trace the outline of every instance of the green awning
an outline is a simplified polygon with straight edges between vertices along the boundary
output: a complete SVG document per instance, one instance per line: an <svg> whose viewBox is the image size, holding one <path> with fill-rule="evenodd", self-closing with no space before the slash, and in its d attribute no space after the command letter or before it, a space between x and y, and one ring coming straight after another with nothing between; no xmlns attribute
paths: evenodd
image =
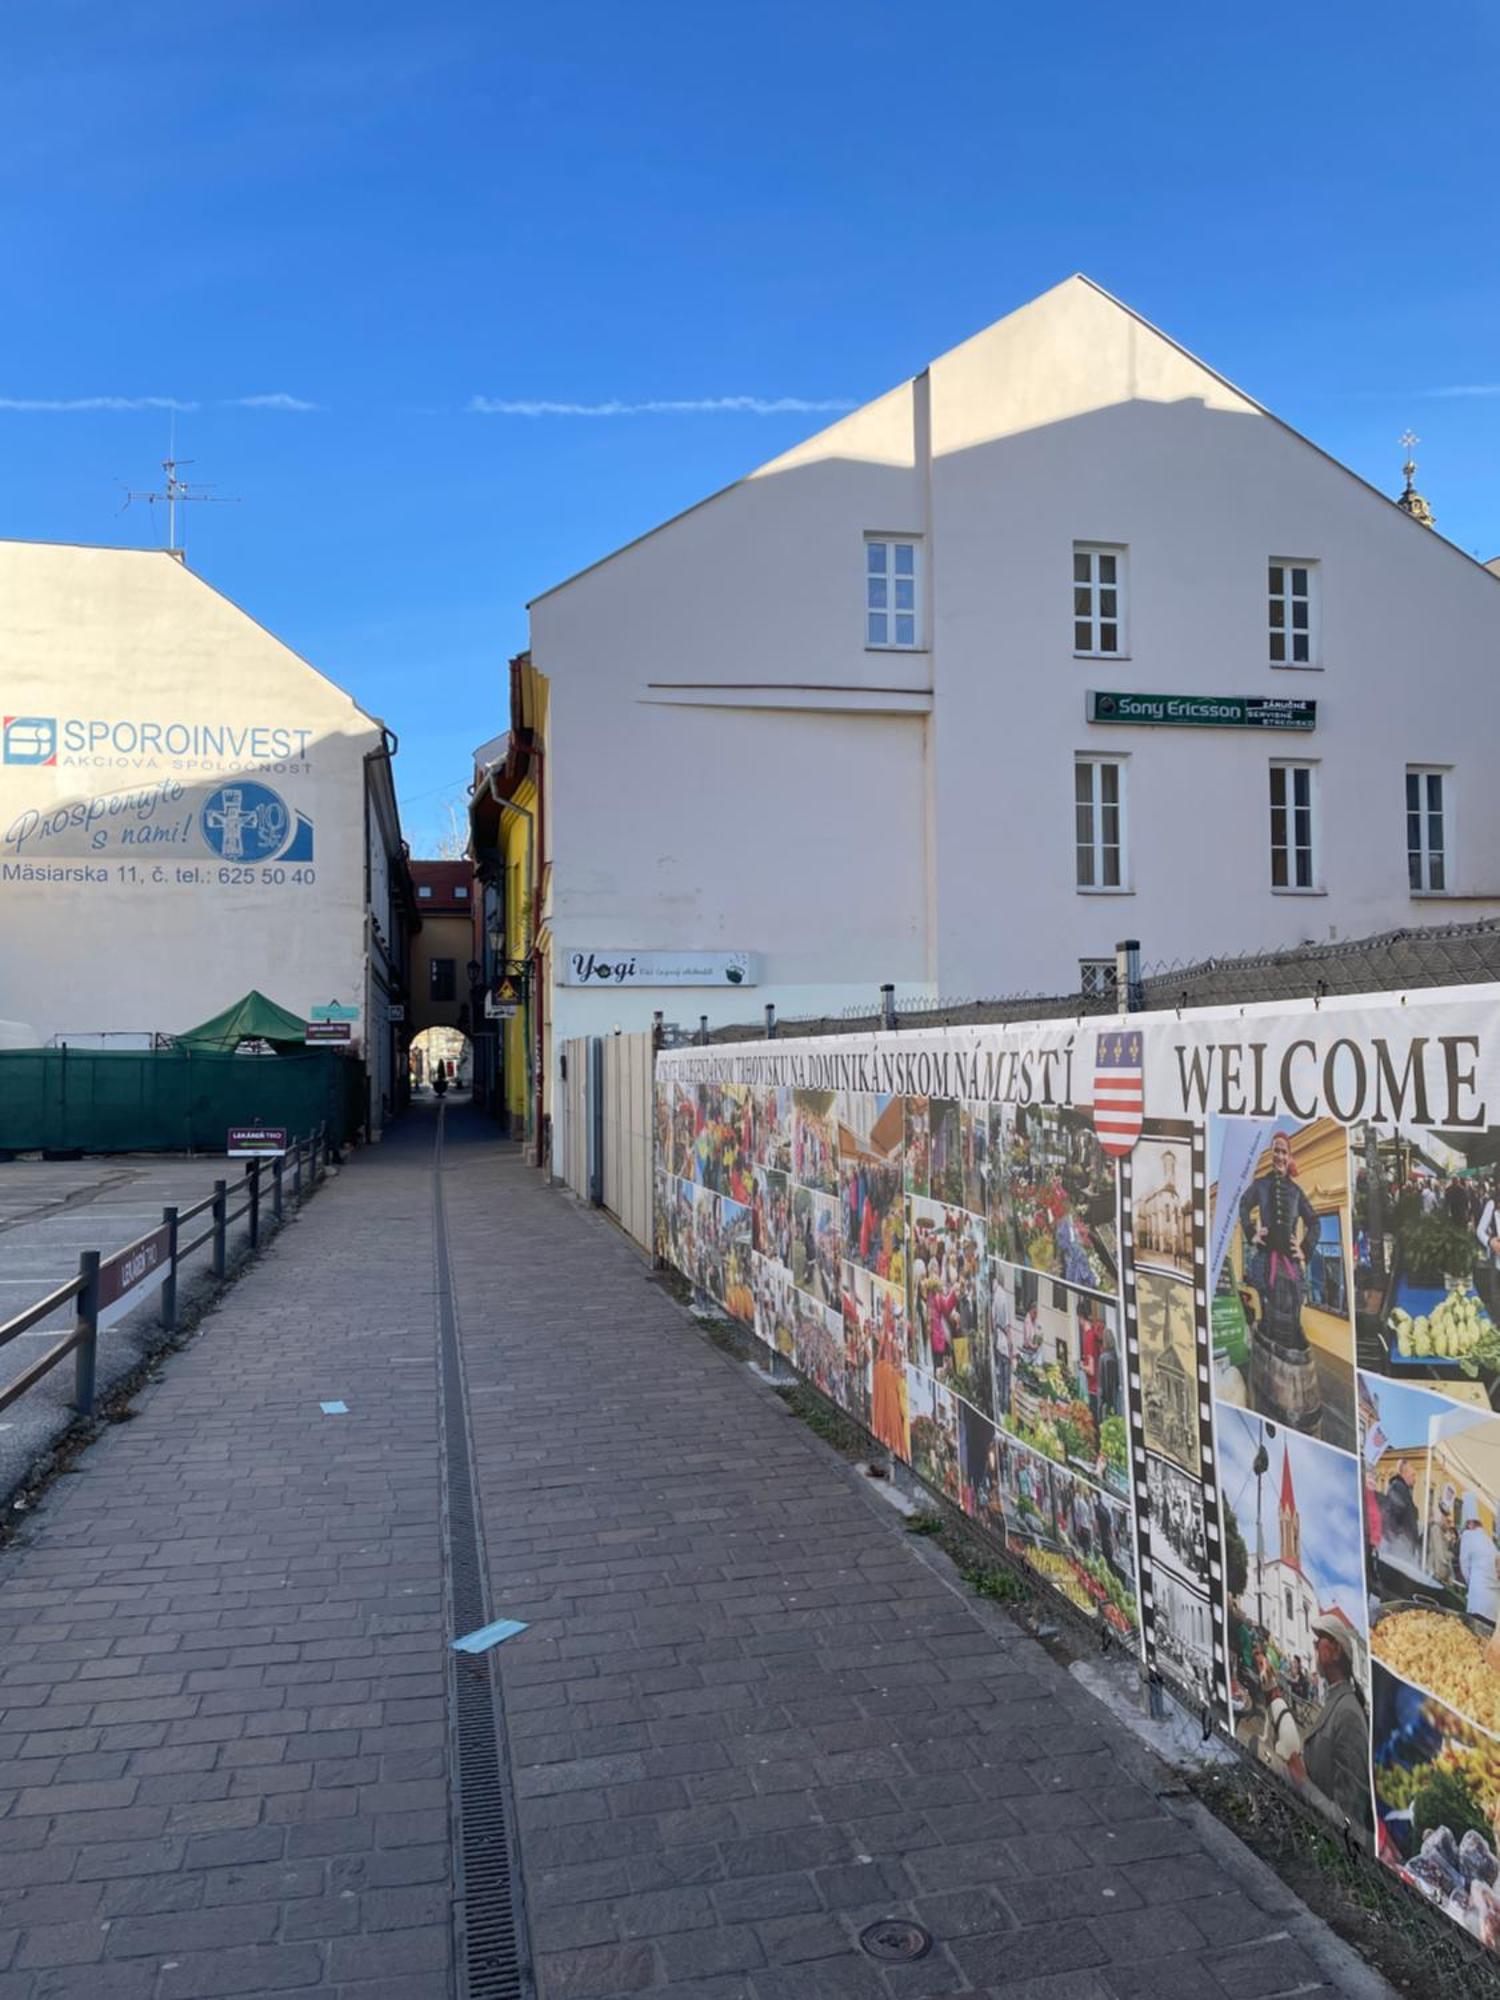
<svg viewBox="0 0 1500 2000"><path fill-rule="evenodd" d="M176 1037L177 1046L191 1050L233 1053L246 1040L262 1040L282 1054L305 1047L306 1022L253 988L239 1001L221 1013Z"/></svg>

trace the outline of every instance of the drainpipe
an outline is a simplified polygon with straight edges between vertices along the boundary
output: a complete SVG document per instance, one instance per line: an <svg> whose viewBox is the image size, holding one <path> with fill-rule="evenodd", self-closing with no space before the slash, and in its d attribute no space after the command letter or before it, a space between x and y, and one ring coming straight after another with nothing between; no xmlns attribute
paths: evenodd
<svg viewBox="0 0 1500 2000"><path fill-rule="evenodd" d="M392 795L394 800L393 758L400 745L396 733L378 718L373 718L381 732L380 744L363 755L364 852L363 856L364 920L362 927L364 1011L364 1037L367 1054L366 1111L367 1139L372 1127L373 1093L379 1089L381 1072L390 1070L390 1098L394 1109L395 1097L394 1031L387 1015L383 1029L384 1042L373 1076L371 1059L373 1055L371 995L375 984L371 934L372 913L371 816L372 765L384 760L390 775ZM400 834L398 817L395 833Z"/></svg>

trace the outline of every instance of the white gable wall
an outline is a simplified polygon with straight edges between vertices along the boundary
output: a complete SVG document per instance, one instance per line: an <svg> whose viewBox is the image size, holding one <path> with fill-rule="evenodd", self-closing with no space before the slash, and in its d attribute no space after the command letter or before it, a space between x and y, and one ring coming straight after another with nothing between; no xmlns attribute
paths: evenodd
<svg viewBox="0 0 1500 2000"><path fill-rule="evenodd" d="M558 994L558 1035L641 1024L655 1006L688 1023L869 997L881 980L955 994L1074 989L1081 957L1108 957L1118 937L1139 936L1148 963L1500 911L1500 801L1490 783L1500 591L1495 579L1387 503L1091 285L1075 278L938 360L920 377L533 604L532 657L552 683L549 824L556 964L573 947L747 949L764 956L758 992ZM1083 708L1086 690L1315 698L1314 734L1089 726ZM862 540L868 531L924 535L931 651L871 652L863 647ZM1074 886L1073 757L1082 751L1128 763L1130 894L1089 895ZM1320 895L1276 894L1270 886L1268 764L1273 755L1318 764ZM1076 539L1128 547L1130 658L1103 662L1072 656L1072 543ZM1402 781L1407 761L1450 764L1455 897L1413 899L1406 886ZM1273 555L1317 561L1324 671L1272 670L1267 659L1266 566Z"/></svg>
<svg viewBox="0 0 1500 2000"><path fill-rule="evenodd" d="M364 753L380 743L380 730L343 692L166 553L0 542L0 711L57 726L55 763L16 762L32 735L10 739L0 763L0 1017L26 1020L44 1039L60 1031L185 1030L258 986L298 1014L331 999L363 1009L366 998ZM216 793L233 782L270 791L289 815L286 838L266 849L251 831L238 861L218 852L202 821ZM201 730L237 732L237 751L183 736ZM292 858L298 815L308 822L311 859Z"/></svg>
<svg viewBox="0 0 1500 2000"><path fill-rule="evenodd" d="M1500 908L1500 799L1487 779L1499 726L1490 696L1500 652L1500 590L1493 579L1083 281L1072 281L932 365L938 927L941 984L951 991L1070 990L1079 957L1108 956L1118 936L1139 936L1147 962L1473 916ZM1313 698L1320 706L1314 734L1087 725L1086 690ZM1128 758L1132 895L1080 895L1074 881L1072 760L1078 751ZM1274 755L1318 763L1323 895L1276 894L1270 886L1268 762ZM1413 898L1407 893L1403 788L1406 762L1453 763L1455 888L1481 902ZM1129 660L1076 660L1072 648L1072 554L1075 538L1128 546ZM1273 555L1316 559L1321 587L1322 671L1272 669L1267 658L1266 567Z"/></svg>

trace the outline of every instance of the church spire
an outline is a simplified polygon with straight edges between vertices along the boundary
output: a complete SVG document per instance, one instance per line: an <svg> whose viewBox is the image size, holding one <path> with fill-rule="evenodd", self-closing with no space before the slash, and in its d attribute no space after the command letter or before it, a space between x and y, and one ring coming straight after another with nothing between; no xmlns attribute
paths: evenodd
<svg viewBox="0 0 1500 2000"><path fill-rule="evenodd" d="M1420 440L1409 428L1400 440L1406 455L1403 471L1406 484L1396 503L1417 521L1430 528L1435 526L1435 518L1427 500L1414 489L1414 476L1417 468L1413 453Z"/></svg>
<svg viewBox="0 0 1500 2000"><path fill-rule="evenodd" d="M1280 1556L1282 1561L1297 1569L1301 1570L1300 1518L1292 1478L1288 1446L1283 1446L1283 1468L1279 1506Z"/></svg>

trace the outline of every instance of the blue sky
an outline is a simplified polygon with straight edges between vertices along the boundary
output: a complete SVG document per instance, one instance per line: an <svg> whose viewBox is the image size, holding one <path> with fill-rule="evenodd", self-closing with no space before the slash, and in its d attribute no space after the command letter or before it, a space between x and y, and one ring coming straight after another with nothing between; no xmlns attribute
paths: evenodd
<svg viewBox="0 0 1500 2000"><path fill-rule="evenodd" d="M526 639L526 598L820 426L816 412L726 407L597 415L486 413L475 405L862 401L1076 268L1084 270L1386 490L1398 489L1401 430L1420 433L1421 484L1452 539L1486 557L1500 551L1500 270L1494 228L1500 14L1483 0L1396 4L1075 6L770 0L752 12L692 4L377 0L8 0L0 15L0 254L7 277L0 369L0 536L145 543L160 532L150 510L118 511L124 488L152 486L168 441L165 408L19 407L176 399L179 453L236 505L198 508L188 523L189 561L396 727L411 844L430 850L476 743L502 726L503 663Z"/></svg>

